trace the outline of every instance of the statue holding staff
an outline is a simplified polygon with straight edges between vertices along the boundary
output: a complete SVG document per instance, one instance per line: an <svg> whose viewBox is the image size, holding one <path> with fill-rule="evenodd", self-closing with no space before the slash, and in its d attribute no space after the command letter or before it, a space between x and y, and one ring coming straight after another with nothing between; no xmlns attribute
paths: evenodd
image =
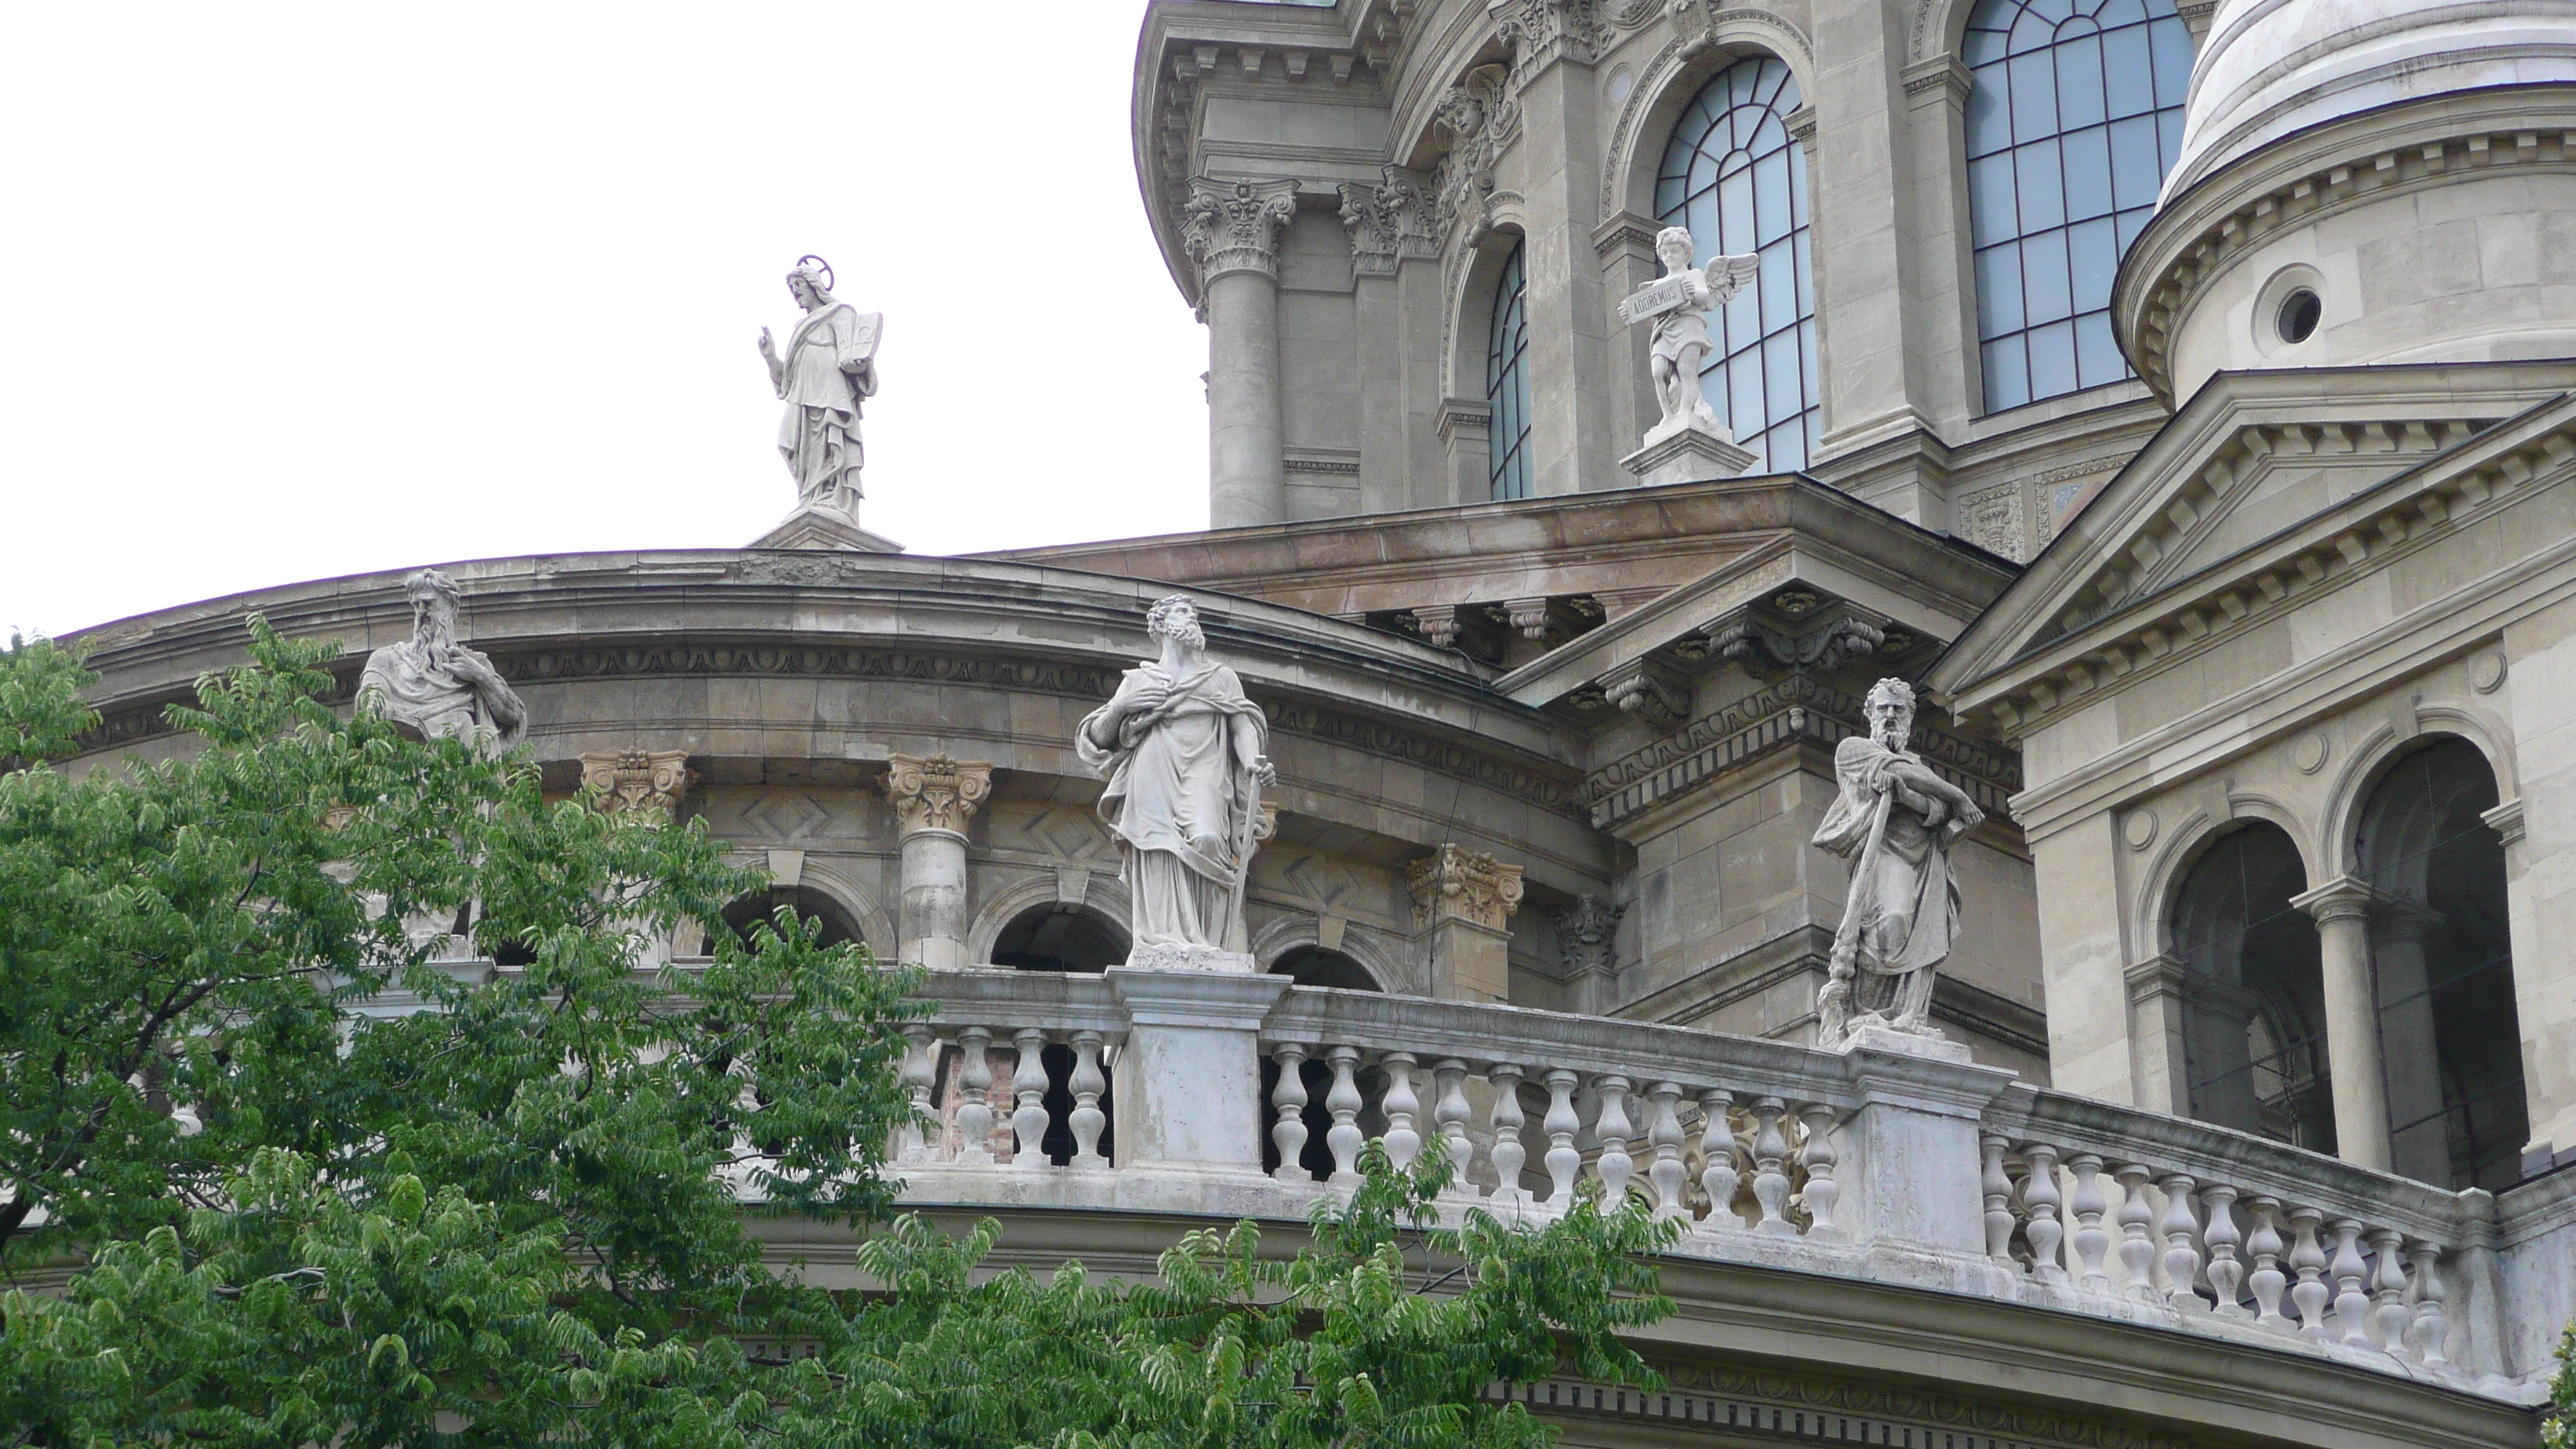
<svg viewBox="0 0 2576 1449"><path fill-rule="evenodd" d="M1161 656L1126 672L1113 699L1080 722L1075 743L1080 760L1109 783L1097 808L1122 847L1122 878L1130 891L1137 956L1156 954L1149 948L1190 948L1241 955L1249 950L1242 910L1245 882L1261 819L1260 790L1278 779L1266 753L1266 718L1245 695L1235 671L1208 659L1195 607L1186 595L1172 595L1151 606L1147 632L1161 643Z"/></svg>
<svg viewBox="0 0 2576 1449"><path fill-rule="evenodd" d="M863 314L831 297L832 269L818 257L807 255L787 274L786 283L805 315L792 332L783 358L764 326L757 345L778 395L785 405L777 444L798 487L799 506L828 509L855 520L864 454L859 426L863 401L878 390L873 358L882 334L883 314Z"/></svg>
<svg viewBox="0 0 2576 1449"><path fill-rule="evenodd" d="M1941 1037L1928 1021L1934 978L1958 937L1960 894L1950 858L1950 848L1985 818L1970 798L1907 748L1916 715L1913 689L1893 677L1872 687L1863 705L1870 733L1841 741L1834 756L1839 792L1813 837L1814 844L1855 862L1845 911L1830 955L1828 979L1818 993L1819 1045L1839 1050L1859 1027L1874 1025L1911 1035Z"/></svg>

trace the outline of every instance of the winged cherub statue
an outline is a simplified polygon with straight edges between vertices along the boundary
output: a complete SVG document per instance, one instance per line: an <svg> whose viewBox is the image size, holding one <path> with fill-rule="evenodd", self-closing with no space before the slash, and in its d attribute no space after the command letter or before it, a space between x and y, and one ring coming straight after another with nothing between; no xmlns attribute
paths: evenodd
<svg viewBox="0 0 2576 1449"><path fill-rule="evenodd" d="M1696 246L1688 229L1677 226L1662 229L1654 245L1666 274L1624 299L1619 307L1623 322L1632 325L1651 323L1650 366L1662 416L1646 438L1651 444L1686 428L1696 428L1733 443L1732 433L1712 411L1699 385L1700 370L1713 346L1705 313L1726 304L1759 274L1759 255L1717 256L1704 267L1692 266Z"/></svg>

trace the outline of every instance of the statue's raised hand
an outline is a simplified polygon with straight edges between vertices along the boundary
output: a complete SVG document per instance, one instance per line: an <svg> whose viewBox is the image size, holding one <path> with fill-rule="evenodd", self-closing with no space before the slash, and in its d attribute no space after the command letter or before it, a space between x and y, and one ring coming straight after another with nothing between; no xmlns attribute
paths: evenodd
<svg viewBox="0 0 2576 1449"><path fill-rule="evenodd" d="M775 360L774 342L770 329L763 327L760 332L757 345L760 353L764 358Z"/></svg>

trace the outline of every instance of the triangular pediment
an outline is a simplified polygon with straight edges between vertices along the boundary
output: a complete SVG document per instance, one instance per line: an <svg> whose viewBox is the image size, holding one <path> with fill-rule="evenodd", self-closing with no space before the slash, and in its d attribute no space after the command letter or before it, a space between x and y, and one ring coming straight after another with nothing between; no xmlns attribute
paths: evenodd
<svg viewBox="0 0 2576 1449"><path fill-rule="evenodd" d="M2176 590L2198 589L2273 542L2468 447L2495 425L2576 391L2576 363L2552 361L2217 373L2059 533L2006 592L1952 647L1932 672L1934 688L1955 697L2114 618L2133 614Z"/></svg>

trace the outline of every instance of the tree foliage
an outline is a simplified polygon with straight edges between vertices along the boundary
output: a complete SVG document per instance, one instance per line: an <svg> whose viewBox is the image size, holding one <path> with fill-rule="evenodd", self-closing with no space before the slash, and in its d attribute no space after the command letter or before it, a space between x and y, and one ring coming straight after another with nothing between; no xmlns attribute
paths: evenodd
<svg viewBox="0 0 2576 1449"><path fill-rule="evenodd" d="M1538 1231L1473 1213L1455 1230L1432 1225L1447 1166L1433 1150L1407 1174L1374 1157L1369 1183L1291 1258L1265 1252L1253 1226L1187 1236L1143 1285L985 1269L993 1224L954 1238L892 1207L881 1150L910 1110L895 1076L908 981L784 912L743 939L723 924L726 905L766 886L695 825L650 830L544 794L534 768L332 710L331 646L282 639L254 620L248 665L200 680L198 706L172 711L193 746L159 762L74 776L51 767L91 725L78 661L42 639L0 650L0 1224L6 1265L68 1281L0 1299L0 1444L229 1446L517 1444L570 1435L617 1445L1537 1445L1548 1436L1521 1410L1481 1400L1486 1385L1552 1374L1567 1353L1595 1378L1646 1377L1616 1336L1664 1311L1637 1257L1672 1229L1586 1206ZM761 1213L834 1217L868 1233L861 1264L883 1291L830 1295L765 1261L753 1220ZM714 952L704 968L645 970L646 942L693 920ZM524 964L494 971L452 948L459 934Z"/></svg>

